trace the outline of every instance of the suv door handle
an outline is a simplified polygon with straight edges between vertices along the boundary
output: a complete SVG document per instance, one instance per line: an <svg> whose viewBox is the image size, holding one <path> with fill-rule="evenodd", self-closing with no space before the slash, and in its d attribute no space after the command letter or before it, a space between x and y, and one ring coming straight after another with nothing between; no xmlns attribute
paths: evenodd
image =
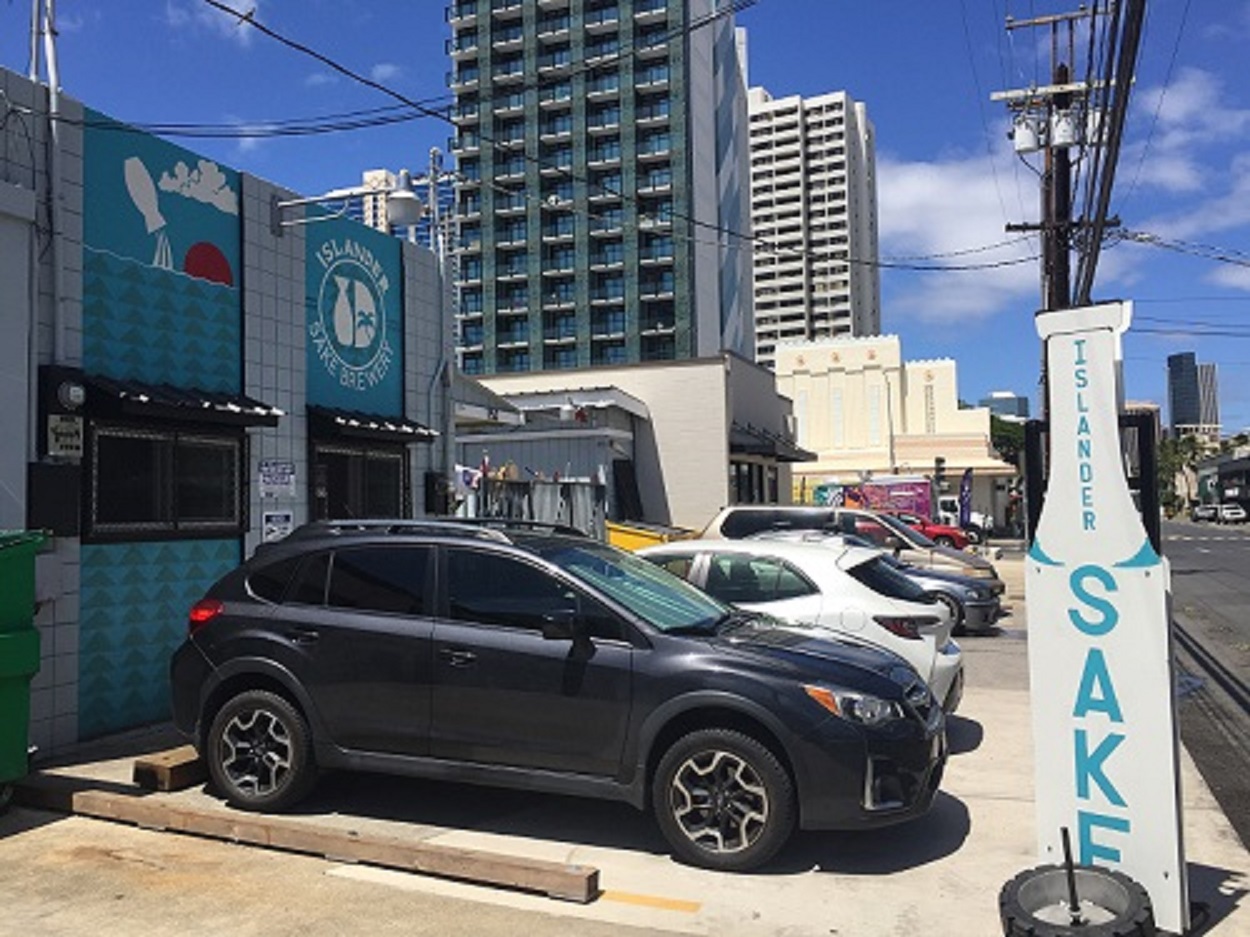
<svg viewBox="0 0 1250 937"><path fill-rule="evenodd" d="M308 628L295 628L288 632L288 636L295 645L310 645L316 643L319 639L319 633L316 629Z"/></svg>
<svg viewBox="0 0 1250 937"><path fill-rule="evenodd" d="M476 656L472 651L448 648L441 648L439 654L440 658L454 667L466 667L472 665L476 660Z"/></svg>

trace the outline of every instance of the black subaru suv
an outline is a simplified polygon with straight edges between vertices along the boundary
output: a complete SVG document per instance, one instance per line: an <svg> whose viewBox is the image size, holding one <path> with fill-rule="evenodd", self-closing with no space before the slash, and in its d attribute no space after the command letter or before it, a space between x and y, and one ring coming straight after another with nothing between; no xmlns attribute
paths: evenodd
<svg viewBox="0 0 1250 937"><path fill-rule="evenodd" d="M320 769L355 769L622 800L652 811L677 857L711 869L744 870L765 863L795 829L844 829L896 823L924 813L938 788L946 756L943 713L924 683L903 660L879 649L830 639L822 632L727 607L651 563L588 538L532 525L496 527L433 521L316 522L256 551L254 557L220 580L190 612L189 634L170 662L175 725L198 746L217 792L239 809L278 812L308 793Z"/></svg>

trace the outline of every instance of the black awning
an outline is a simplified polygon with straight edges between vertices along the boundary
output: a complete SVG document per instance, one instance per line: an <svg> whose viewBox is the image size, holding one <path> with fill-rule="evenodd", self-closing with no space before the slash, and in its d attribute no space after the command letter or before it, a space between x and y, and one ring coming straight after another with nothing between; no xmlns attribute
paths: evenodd
<svg viewBox="0 0 1250 937"><path fill-rule="evenodd" d="M773 458L781 462L803 462L816 460L816 454L802 448L789 439L761 428L736 422L732 423L729 442L731 454L753 455Z"/></svg>
<svg viewBox="0 0 1250 937"><path fill-rule="evenodd" d="M155 384L83 374L82 380L86 390L85 412L92 417L115 417L119 416L236 426L276 426L284 411L241 394L176 387L167 383Z"/></svg>
<svg viewBox="0 0 1250 937"><path fill-rule="evenodd" d="M419 423L402 418L380 416L354 411L310 405L308 411L310 434L320 436L335 436L405 443L412 442L431 442L439 436L438 432Z"/></svg>

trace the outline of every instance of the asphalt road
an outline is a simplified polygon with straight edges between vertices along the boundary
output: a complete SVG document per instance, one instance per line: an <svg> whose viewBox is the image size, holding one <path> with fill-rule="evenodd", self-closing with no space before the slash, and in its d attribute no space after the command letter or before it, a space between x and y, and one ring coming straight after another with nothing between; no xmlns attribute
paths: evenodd
<svg viewBox="0 0 1250 937"><path fill-rule="evenodd" d="M1250 843L1250 526L1183 522L1164 522L1164 552L1171 563L1181 737L1244 845Z"/></svg>

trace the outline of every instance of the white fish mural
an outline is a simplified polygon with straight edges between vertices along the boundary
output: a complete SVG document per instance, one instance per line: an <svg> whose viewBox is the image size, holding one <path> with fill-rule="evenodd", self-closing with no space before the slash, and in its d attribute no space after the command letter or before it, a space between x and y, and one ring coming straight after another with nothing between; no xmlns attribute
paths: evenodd
<svg viewBox="0 0 1250 937"><path fill-rule="evenodd" d="M167 223L159 208L157 190L151 175L138 157L133 156L126 159L124 163L124 175L126 187L132 201L143 217L148 234L156 234L156 244L153 265L165 269L173 269L172 254L165 228Z"/></svg>

